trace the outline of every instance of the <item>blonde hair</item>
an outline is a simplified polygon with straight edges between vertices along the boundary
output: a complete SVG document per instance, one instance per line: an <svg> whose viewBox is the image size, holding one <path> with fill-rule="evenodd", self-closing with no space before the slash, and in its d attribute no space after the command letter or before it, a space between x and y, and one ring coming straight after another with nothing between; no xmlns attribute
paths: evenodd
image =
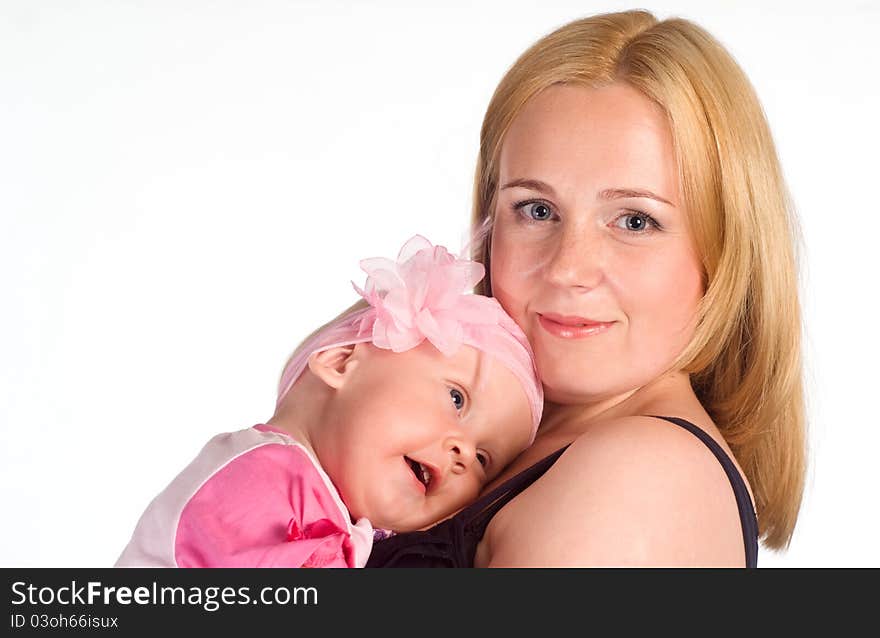
<svg viewBox="0 0 880 638"><path fill-rule="evenodd" d="M753 489L763 544L776 550L789 544L802 499L806 462L806 438L800 338L801 327L795 247L798 239L795 219L769 128L753 88L730 54L706 30L684 19L659 20L644 10L594 16L574 21L545 36L520 56L498 85L484 118L475 177L473 228L484 229L495 208L500 152L506 131L525 103L542 89L558 83L595 87L624 81L664 109L671 127L684 205L704 272L705 293L698 310L699 322L693 338L672 367L690 373L694 390L735 454ZM484 240L474 243L474 257L490 271L491 233L483 233ZM489 276L476 291L491 295Z"/></svg>

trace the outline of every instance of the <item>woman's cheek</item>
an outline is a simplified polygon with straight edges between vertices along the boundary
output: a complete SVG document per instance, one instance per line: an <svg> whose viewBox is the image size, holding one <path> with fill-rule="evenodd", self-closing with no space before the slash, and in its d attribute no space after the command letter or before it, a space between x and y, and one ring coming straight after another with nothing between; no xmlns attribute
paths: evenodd
<svg viewBox="0 0 880 638"><path fill-rule="evenodd" d="M518 323L520 319L522 304L522 299L506 276L506 272L500 269L496 269L493 264L492 289L492 294L498 301L506 312Z"/></svg>
<svg viewBox="0 0 880 638"><path fill-rule="evenodd" d="M517 256L517 251L511 250L506 238L502 236L497 241L493 240L493 249L491 263L491 276L492 292L507 313L519 323L522 318L528 293L528 273L524 272L522 268L521 252Z"/></svg>
<svg viewBox="0 0 880 638"><path fill-rule="evenodd" d="M658 349L665 351L665 358L674 359L684 349L692 335L698 302L702 295L702 280L698 266L689 259L674 260L655 262L652 268L639 269L640 276L621 281L617 287L621 304L626 308L635 334L655 335Z"/></svg>

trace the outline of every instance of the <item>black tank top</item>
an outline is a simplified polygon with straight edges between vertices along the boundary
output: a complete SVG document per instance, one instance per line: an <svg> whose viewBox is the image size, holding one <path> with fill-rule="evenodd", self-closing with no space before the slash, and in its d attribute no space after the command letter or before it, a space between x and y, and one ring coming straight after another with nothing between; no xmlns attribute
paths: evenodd
<svg viewBox="0 0 880 638"><path fill-rule="evenodd" d="M510 479L453 516L426 530L399 534L375 543L365 567L473 567L476 548L493 516L506 504L542 476L566 450L565 446ZM747 568L757 567L758 539L758 525L752 502L744 481L732 461L718 444L707 433L688 421L674 417L656 417L678 425L694 434L710 449L721 464L733 488L741 522Z"/></svg>

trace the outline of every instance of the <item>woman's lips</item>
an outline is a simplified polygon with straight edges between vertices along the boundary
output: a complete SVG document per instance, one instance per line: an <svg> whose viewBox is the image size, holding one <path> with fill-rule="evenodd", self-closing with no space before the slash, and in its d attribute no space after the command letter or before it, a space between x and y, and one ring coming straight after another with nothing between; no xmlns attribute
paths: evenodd
<svg viewBox="0 0 880 638"><path fill-rule="evenodd" d="M551 334L558 337L568 339L578 339L596 335L606 331L616 322L599 322L585 318L573 316L566 316L549 313L544 314L538 313L539 321L542 327Z"/></svg>

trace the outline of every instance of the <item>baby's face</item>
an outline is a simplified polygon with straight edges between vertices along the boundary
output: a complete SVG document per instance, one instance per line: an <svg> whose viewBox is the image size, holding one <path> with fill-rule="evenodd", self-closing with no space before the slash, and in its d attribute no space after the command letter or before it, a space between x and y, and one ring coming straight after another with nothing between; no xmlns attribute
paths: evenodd
<svg viewBox="0 0 880 638"><path fill-rule="evenodd" d="M394 353L361 343L353 353L354 366L346 383L337 390L325 420L312 441L318 456L337 487L354 518L368 517L374 527L402 531L421 529L447 517L476 498L481 489L528 445L532 420L528 399L517 378L504 366L479 350L463 345L455 355L447 358L427 342L404 353Z"/></svg>

